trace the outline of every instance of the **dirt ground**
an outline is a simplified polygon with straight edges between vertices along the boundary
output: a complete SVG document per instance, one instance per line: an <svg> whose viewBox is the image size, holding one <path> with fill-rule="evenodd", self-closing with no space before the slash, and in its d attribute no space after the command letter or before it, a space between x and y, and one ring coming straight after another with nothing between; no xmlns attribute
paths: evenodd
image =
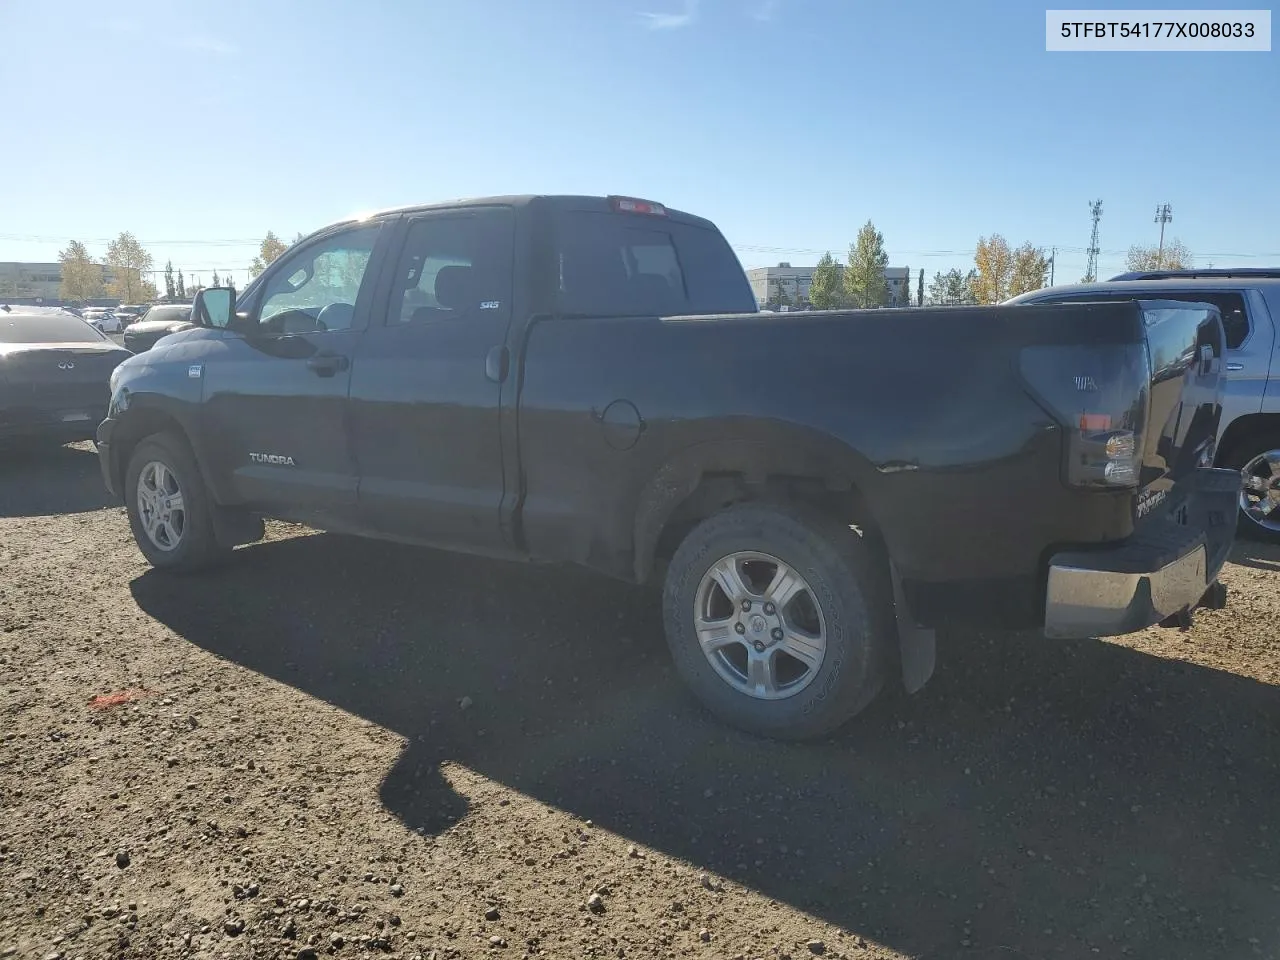
<svg viewBox="0 0 1280 960"><path fill-rule="evenodd" d="M1038 635L949 636L933 681L920 695L888 695L835 740L803 746L762 743L710 721L682 690L667 663L656 596L584 574L483 561L272 526L269 541L241 549L233 565L205 579L178 579L151 572L132 543L122 509L105 498L91 444L0 457L0 958L551 957L841 958L1280 957L1280 550L1241 544L1224 576L1233 594L1228 610L1202 614L1190 632L1152 630L1117 642L1051 642ZM136 699L101 708L91 698L127 691Z"/></svg>

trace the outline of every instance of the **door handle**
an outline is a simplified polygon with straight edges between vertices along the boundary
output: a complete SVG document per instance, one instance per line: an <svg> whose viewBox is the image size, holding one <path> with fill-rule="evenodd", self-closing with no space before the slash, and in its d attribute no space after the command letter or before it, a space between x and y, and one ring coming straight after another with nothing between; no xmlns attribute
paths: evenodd
<svg viewBox="0 0 1280 960"><path fill-rule="evenodd" d="M331 354L318 354L307 359L306 366L320 377L330 377L340 371L345 371L349 365L348 357Z"/></svg>
<svg viewBox="0 0 1280 960"><path fill-rule="evenodd" d="M509 352L505 346L495 346L487 354L485 365L486 377L493 382L502 383L508 375L509 361Z"/></svg>
<svg viewBox="0 0 1280 960"><path fill-rule="evenodd" d="M1229 362L1225 365L1228 372L1237 372L1243 370L1244 364L1240 362Z"/></svg>

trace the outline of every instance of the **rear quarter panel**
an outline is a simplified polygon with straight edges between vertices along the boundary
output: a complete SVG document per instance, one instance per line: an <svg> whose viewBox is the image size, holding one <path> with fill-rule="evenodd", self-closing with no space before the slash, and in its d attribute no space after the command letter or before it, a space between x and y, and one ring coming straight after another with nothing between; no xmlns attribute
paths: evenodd
<svg viewBox="0 0 1280 960"><path fill-rule="evenodd" d="M904 576L926 580L1024 576L1038 568L1045 545L1074 539L1119 539L1131 531L1132 496L1070 492L1061 482L1062 437L1058 426L1026 393L1016 372L1017 348L1051 330L1059 337L1116 336L1116 307L1040 307L872 311L694 319L555 319L536 323L529 331L519 398L519 436L524 496L521 519L527 547L534 555L575 561L630 577L637 516L671 479L674 462L705 462L710 470L729 469L755 452L763 470L806 476L814 469L855 485L865 497Z"/></svg>

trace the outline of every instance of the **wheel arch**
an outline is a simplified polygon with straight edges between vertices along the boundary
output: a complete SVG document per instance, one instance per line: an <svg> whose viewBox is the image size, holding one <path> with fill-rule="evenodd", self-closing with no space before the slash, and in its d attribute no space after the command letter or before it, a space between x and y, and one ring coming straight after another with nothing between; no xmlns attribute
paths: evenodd
<svg viewBox="0 0 1280 960"><path fill-rule="evenodd" d="M1216 464L1221 465L1228 463L1242 447L1267 435L1280 436L1280 413L1250 413L1238 417L1231 422L1224 431L1217 447Z"/></svg>
<svg viewBox="0 0 1280 960"><path fill-rule="evenodd" d="M838 513L845 522L881 527L864 491L874 470L870 463L842 442L818 432L783 426L767 430L772 436L708 440L680 449L665 460L639 492L634 517L634 578L638 583L648 582L660 557L669 557L685 532L701 520L736 502L773 499L800 501L829 513Z"/></svg>
<svg viewBox="0 0 1280 960"><path fill-rule="evenodd" d="M123 497L128 495L124 488L124 480L129 461L138 445L148 437L167 432L180 436L190 450L206 486L213 493L216 503L222 499L207 466L207 458L203 456L200 445L193 440L197 434L180 414L160 405L135 402L120 419L111 437L110 452L111 479Z"/></svg>

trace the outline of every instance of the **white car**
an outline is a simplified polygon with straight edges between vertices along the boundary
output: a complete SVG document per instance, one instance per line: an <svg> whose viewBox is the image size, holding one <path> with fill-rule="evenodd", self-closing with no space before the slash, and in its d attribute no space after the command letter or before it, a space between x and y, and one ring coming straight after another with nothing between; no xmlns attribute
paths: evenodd
<svg viewBox="0 0 1280 960"><path fill-rule="evenodd" d="M123 329L123 324L111 311L100 308L91 308L83 311L82 318L85 322L93 326L100 332L109 334L114 333L120 333Z"/></svg>

